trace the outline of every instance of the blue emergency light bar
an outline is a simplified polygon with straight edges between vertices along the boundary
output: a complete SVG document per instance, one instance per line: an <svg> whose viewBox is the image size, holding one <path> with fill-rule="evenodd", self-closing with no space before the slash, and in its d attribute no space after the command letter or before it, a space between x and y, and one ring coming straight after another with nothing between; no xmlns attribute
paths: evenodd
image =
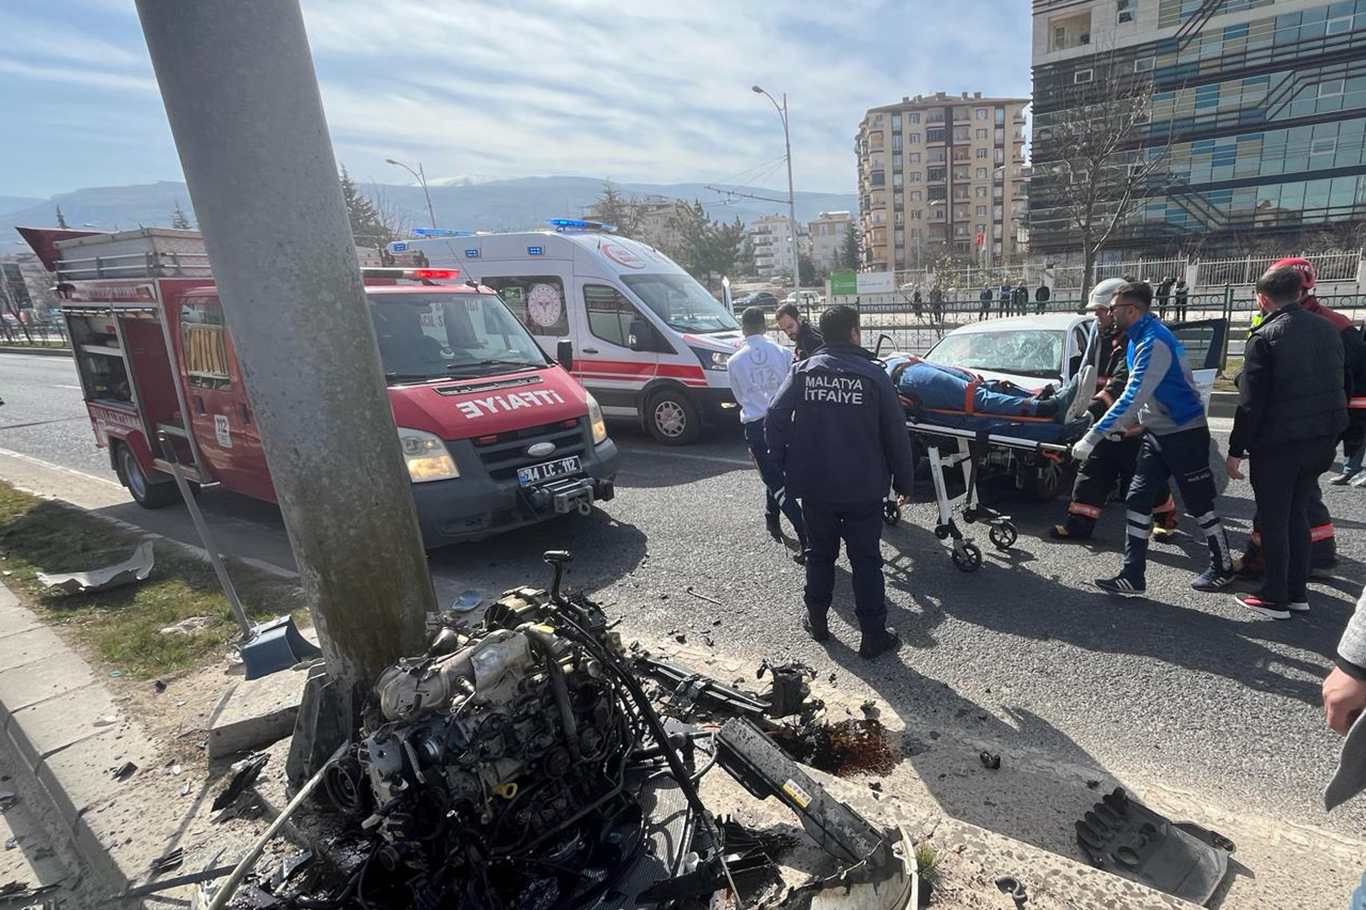
<svg viewBox="0 0 1366 910"><path fill-rule="evenodd" d="M477 232L471 231L465 231L430 228L413 228L412 233L418 236L427 237L462 237L475 236Z"/></svg>
<svg viewBox="0 0 1366 910"><path fill-rule="evenodd" d="M561 231L567 229L574 229L600 231L610 233L614 233L618 230L616 225L609 223L579 219L559 218L548 219L547 223Z"/></svg>

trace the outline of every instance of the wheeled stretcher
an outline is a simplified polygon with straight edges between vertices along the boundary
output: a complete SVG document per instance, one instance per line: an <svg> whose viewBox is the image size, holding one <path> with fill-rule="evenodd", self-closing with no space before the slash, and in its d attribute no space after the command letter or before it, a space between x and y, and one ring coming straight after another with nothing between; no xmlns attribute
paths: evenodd
<svg viewBox="0 0 1366 910"><path fill-rule="evenodd" d="M960 505L964 524L983 523L989 526L988 537L993 546L1004 553L1012 549L1019 535L1011 517L981 504L978 495L978 479L988 449L1001 447L1034 453L1038 457L1060 460L1068 457L1071 443L1085 433L1088 423L1084 420L1065 425L1055 420L1003 418L948 412L928 412L908 417L906 425L914 443L926 450L938 508L938 522L933 531L940 540L952 540L951 556L955 566L965 572L974 572L982 565L982 552L971 537L966 537L954 519L954 509ZM901 510L894 498L884 504L884 520L890 527L900 523ZM965 490L956 496L949 496L948 477L952 470L961 470Z"/></svg>

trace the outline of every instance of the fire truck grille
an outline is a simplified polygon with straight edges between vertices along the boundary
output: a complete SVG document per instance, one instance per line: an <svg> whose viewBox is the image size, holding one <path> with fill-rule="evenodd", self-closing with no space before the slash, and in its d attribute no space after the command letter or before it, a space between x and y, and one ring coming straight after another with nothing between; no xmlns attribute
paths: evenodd
<svg viewBox="0 0 1366 910"><path fill-rule="evenodd" d="M578 424L570 428L558 423L500 433L496 442L476 447L479 457L494 481L515 480L519 468L573 455L584 456L587 448L582 427ZM555 452L542 456L532 456L526 453L529 447L542 442L549 442L555 444Z"/></svg>

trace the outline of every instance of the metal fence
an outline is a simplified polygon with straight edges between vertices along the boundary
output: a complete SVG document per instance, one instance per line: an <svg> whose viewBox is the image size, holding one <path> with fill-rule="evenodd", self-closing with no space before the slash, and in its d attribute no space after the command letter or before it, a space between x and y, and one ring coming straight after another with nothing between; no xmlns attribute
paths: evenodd
<svg viewBox="0 0 1366 910"><path fill-rule="evenodd" d="M1280 255L1214 259L1183 257L1151 258L1096 263L1094 278L1097 282L1108 278L1127 277L1155 282L1167 277L1185 277L1192 290L1217 291L1228 285L1250 287L1276 261L1286 256L1301 255L1313 264L1320 283L1355 282L1363 278L1363 250L1320 252L1286 252ZM1079 265L1052 265L1036 262L1014 266L963 266L937 272L930 268L899 270L894 273L896 288L910 292L920 288L923 295L936 286L957 294L975 295L984 286L998 287L1005 282L1018 283L1021 279L1032 289L1044 282L1056 293L1081 289L1084 269Z"/></svg>
<svg viewBox="0 0 1366 910"><path fill-rule="evenodd" d="M68 342L61 319L36 323L20 323L11 317L0 318L0 343L11 346L66 347Z"/></svg>
<svg viewBox="0 0 1366 910"><path fill-rule="evenodd" d="M836 298L833 302L857 305L861 315L861 329L863 345L873 350L882 338L882 353L892 350L923 354L947 333L967 324L1011 316L1083 312L1082 300L1078 296L1062 294L1042 304L1031 300L1022 310L1008 307L1003 311L999 298L994 296L989 309L984 314L979 299L961 294L950 297L936 310L925 299L918 309L905 293L864 298ZM1221 289L1189 294L1183 304L1171 297L1165 306L1155 300L1152 311L1167 324L1218 318L1229 320L1227 343L1221 363L1226 368L1229 359L1241 359L1244 343L1257 311L1255 295L1250 287L1236 287L1231 284ZM1320 303L1344 315L1359 328L1366 327L1366 292L1324 293L1317 296ZM816 322L826 305L807 307L807 317Z"/></svg>

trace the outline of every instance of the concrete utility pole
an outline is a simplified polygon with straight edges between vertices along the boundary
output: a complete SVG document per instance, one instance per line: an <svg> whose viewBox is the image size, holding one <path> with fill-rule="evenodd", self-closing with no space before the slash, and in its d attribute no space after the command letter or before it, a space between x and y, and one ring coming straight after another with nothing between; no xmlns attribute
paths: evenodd
<svg viewBox="0 0 1366 910"><path fill-rule="evenodd" d="M397 657L422 651L424 616L436 608L407 474L385 389L356 255L298 0L137 0L137 7L195 211L200 224L292 547L333 681L368 687Z"/></svg>
<svg viewBox="0 0 1366 910"><path fill-rule="evenodd" d="M764 95L771 101L779 115L783 126L785 142L785 154L788 184L789 225L791 236L791 247L794 255L793 278L795 287L801 288L800 263L801 255L799 239L798 223L795 214L795 198L790 145L790 133L786 94L783 93L781 105L774 97L757 84L750 87L753 92Z"/></svg>

